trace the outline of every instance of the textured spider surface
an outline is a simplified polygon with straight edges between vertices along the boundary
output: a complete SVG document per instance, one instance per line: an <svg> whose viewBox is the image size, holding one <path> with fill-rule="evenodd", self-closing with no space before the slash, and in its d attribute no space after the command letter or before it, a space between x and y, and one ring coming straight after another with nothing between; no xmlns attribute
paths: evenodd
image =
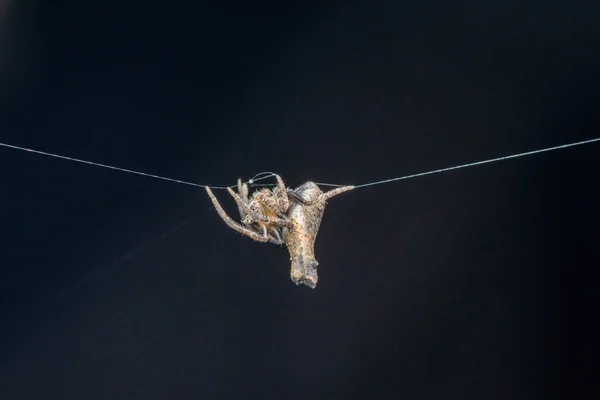
<svg viewBox="0 0 600 400"><path fill-rule="evenodd" d="M318 280L317 269L318 264L314 255L314 245L327 200L339 194L351 190L354 186L343 186L324 193L314 182L307 182L295 189L287 188L279 175L274 175L278 183L273 189L264 188L256 191L249 197L248 185L238 179L238 191L227 189L236 202L240 215L240 222L235 221L224 210L209 187L205 188L219 215L229 227L246 236L260 242L269 242L280 245L285 244L289 250L291 263L290 275L293 282L315 288Z"/></svg>

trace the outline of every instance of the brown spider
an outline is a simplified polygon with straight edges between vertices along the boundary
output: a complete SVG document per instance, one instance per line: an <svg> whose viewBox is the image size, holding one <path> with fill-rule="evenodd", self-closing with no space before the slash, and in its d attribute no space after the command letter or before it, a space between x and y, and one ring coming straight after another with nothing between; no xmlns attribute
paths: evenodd
<svg viewBox="0 0 600 400"><path fill-rule="evenodd" d="M291 270L290 275L293 282L315 288L318 280L317 269L318 263L314 256L314 245L327 200L341 193L351 190L355 186L345 186L323 193L315 183L307 182L295 189L286 188L280 176L276 175L277 185L271 190L264 188L255 192L248 198L248 185L238 180L238 194L230 188L227 189L236 202L241 216L241 224L235 221L227 215L210 189L206 187L207 192L218 213L228 226L242 234L260 242L269 242L280 245L285 244L289 250L291 263Z"/></svg>

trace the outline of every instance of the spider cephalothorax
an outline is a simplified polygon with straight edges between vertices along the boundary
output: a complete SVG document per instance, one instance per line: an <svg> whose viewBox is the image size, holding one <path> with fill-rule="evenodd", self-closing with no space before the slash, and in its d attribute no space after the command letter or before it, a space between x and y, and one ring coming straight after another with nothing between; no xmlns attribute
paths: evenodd
<svg viewBox="0 0 600 400"><path fill-rule="evenodd" d="M271 190L264 188L257 191L248 198L248 185L238 180L238 193L229 188L227 189L236 202L241 216L241 224L235 221L227 215L210 189L205 188L218 213L229 227L259 242L269 242L277 244L286 244L290 253L291 265L291 279L297 284L304 284L312 288L316 287L318 277L316 268L318 264L314 256L314 244L324 211L327 199L344 192L353 189L353 186L345 186L323 193L315 183L308 182L295 189L286 188L281 178L276 174L277 185Z"/></svg>

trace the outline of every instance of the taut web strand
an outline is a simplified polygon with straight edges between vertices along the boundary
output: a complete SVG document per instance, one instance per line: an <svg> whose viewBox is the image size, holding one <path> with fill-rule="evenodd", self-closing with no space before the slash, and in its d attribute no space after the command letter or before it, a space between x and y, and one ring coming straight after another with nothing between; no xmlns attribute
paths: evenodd
<svg viewBox="0 0 600 400"><path fill-rule="evenodd" d="M600 141L600 138L596 138L588 140L557 146L531 151L486 160L450 167L430 171L408 175L384 180L367 183L355 186L355 189L369 186L373 186L417 177L435 174L448 171L496 162L530 155L557 150Z"/></svg>
<svg viewBox="0 0 600 400"><path fill-rule="evenodd" d="M465 164L419 173L383 180L371 182L354 186L355 189L419 177L459 169L501 161L541 153L587 144L600 141L600 138L596 138L587 140L531 151ZM229 187L203 185L171 178L146 173L113 166L60 155L7 144L0 143L0 146L29 152L90 165L101 167L144 176L202 188L208 187L214 189L226 189ZM271 172L263 172L256 175L246 183L253 185L256 181L266 179L275 175ZM320 185L333 186L343 186L335 184L319 183ZM229 186L230 188L235 186Z"/></svg>

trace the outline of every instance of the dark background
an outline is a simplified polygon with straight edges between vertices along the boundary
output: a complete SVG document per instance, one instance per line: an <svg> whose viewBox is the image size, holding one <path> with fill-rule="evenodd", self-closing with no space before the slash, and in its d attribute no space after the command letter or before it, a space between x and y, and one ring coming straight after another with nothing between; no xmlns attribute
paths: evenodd
<svg viewBox="0 0 600 400"><path fill-rule="evenodd" d="M329 202L316 245L320 282L314 291L290 282L287 249L254 242L231 231L219 218L201 189L0 147L2 254L0 258L0 398L5 399L327 399L331 398L420 399L528 399L587 390L597 377L587 368L596 362L590 350L596 307L600 143L357 190ZM265 170L278 172L291 187L309 181L358 184L599 137L600 7L584 1L345 2L343 7L323 2L297 2L87 1L21 2L2 0L0 4L0 128L1 142L199 183L223 186ZM216 193L234 216L235 208L225 191Z"/></svg>

